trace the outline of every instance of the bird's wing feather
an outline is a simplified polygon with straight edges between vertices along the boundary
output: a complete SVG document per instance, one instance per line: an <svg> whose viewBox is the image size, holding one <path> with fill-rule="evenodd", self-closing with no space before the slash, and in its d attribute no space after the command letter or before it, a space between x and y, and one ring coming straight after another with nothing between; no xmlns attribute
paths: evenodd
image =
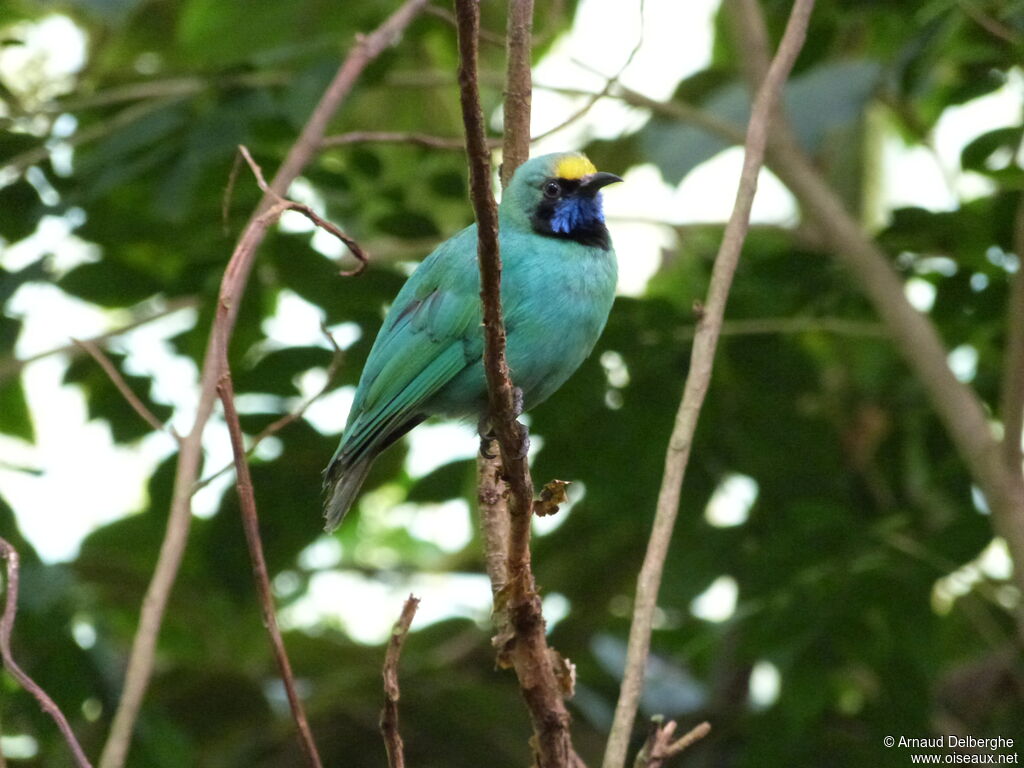
<svg viewBox="0 0 1024 768"><path fill-rule="evenodd" d="M468 329L479 320L478 275L475 265L475 228L471 227L444 243L423 262L396 297L365 365L344 436L336 458L352 457L375 445L416 413L417 409L468 364L465 341Z"/></svg>

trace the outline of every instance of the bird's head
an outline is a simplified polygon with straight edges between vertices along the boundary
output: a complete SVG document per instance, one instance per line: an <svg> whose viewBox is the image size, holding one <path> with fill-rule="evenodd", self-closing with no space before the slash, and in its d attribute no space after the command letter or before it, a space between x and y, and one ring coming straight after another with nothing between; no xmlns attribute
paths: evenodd
<svg viewBox="0 0 1024 768"><path fill-rule="evenodd" d="M610 241L604 221L600 191L603 186L623 180L614 174L598 171L588 158L580 153L555 153L531 159L517 169L503 197L502 212L531 227L537 233L551 237L573 240L587 245L610 249Z"/></svg>

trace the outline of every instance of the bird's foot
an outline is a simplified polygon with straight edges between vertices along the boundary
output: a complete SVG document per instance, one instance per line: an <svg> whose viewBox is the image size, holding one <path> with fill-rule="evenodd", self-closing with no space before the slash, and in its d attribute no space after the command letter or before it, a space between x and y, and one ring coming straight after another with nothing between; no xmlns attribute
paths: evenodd
<svg viewBox="0 0 1024 768"><path fill-rule="evenodd" d="M482 457L489 460L495 458L496 454L490 452L491 444L497 439L496 434L485 417L478 422L478 432L480 439L479 451ZM514 457L517 461L524 458L528 455L530 446L529 429L522 423L517 421L518 431L518 443Z"/></svg>
<svg viewBox="0 0 1024 768"><path fill-rule="evenodd" d="M514 418L518 419L522 414L524 410L524 395L522 390L520 387L514 386L512 391L513 401L513 412Z"/></svg>
<svg viewBox="0 0 1024 768"><path fill-rule="evenodd" d="M487 417L482 416L478 423L478 432L480 439L479 451L481 456L488 460L495 458L496 454L490 453L490 447L496 436L491 426Z"/></svg>
<svg viewBox="0 0 1024 768"><path fill-rule="evenodd" d="M530 440L528 427L520 422L517 422L519 429L518 435L519 443L515 458L518 460L526 458L528 454L530 446Z"/></svg>

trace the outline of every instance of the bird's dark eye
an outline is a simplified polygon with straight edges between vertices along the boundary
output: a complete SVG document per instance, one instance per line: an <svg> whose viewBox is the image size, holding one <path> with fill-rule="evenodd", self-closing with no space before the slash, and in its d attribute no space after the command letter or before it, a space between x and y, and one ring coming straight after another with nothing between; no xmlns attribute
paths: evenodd
<svg viewBox="0 0 1024 768"><path fill-rule="evenodd" d="M558 182L554 180L550 180L545 183L543 189L544 193L547 198L557 198L561 192L561 188Z"/></svg>

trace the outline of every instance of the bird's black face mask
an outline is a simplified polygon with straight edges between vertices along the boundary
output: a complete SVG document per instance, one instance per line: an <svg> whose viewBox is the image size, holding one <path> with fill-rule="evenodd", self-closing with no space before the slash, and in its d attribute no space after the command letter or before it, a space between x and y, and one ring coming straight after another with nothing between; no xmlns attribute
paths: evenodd
<svg viewBox="0 0 1024 768"><path fill-rule="evenodd" d="M534 230L543 235L573 240L581 244L606 250L610 250L610 239L603 214L600 189L609 184L623 180L612 173L594 172L575 178L548 178L541 185L543 199L537 207L531 219Z"/></svg>

